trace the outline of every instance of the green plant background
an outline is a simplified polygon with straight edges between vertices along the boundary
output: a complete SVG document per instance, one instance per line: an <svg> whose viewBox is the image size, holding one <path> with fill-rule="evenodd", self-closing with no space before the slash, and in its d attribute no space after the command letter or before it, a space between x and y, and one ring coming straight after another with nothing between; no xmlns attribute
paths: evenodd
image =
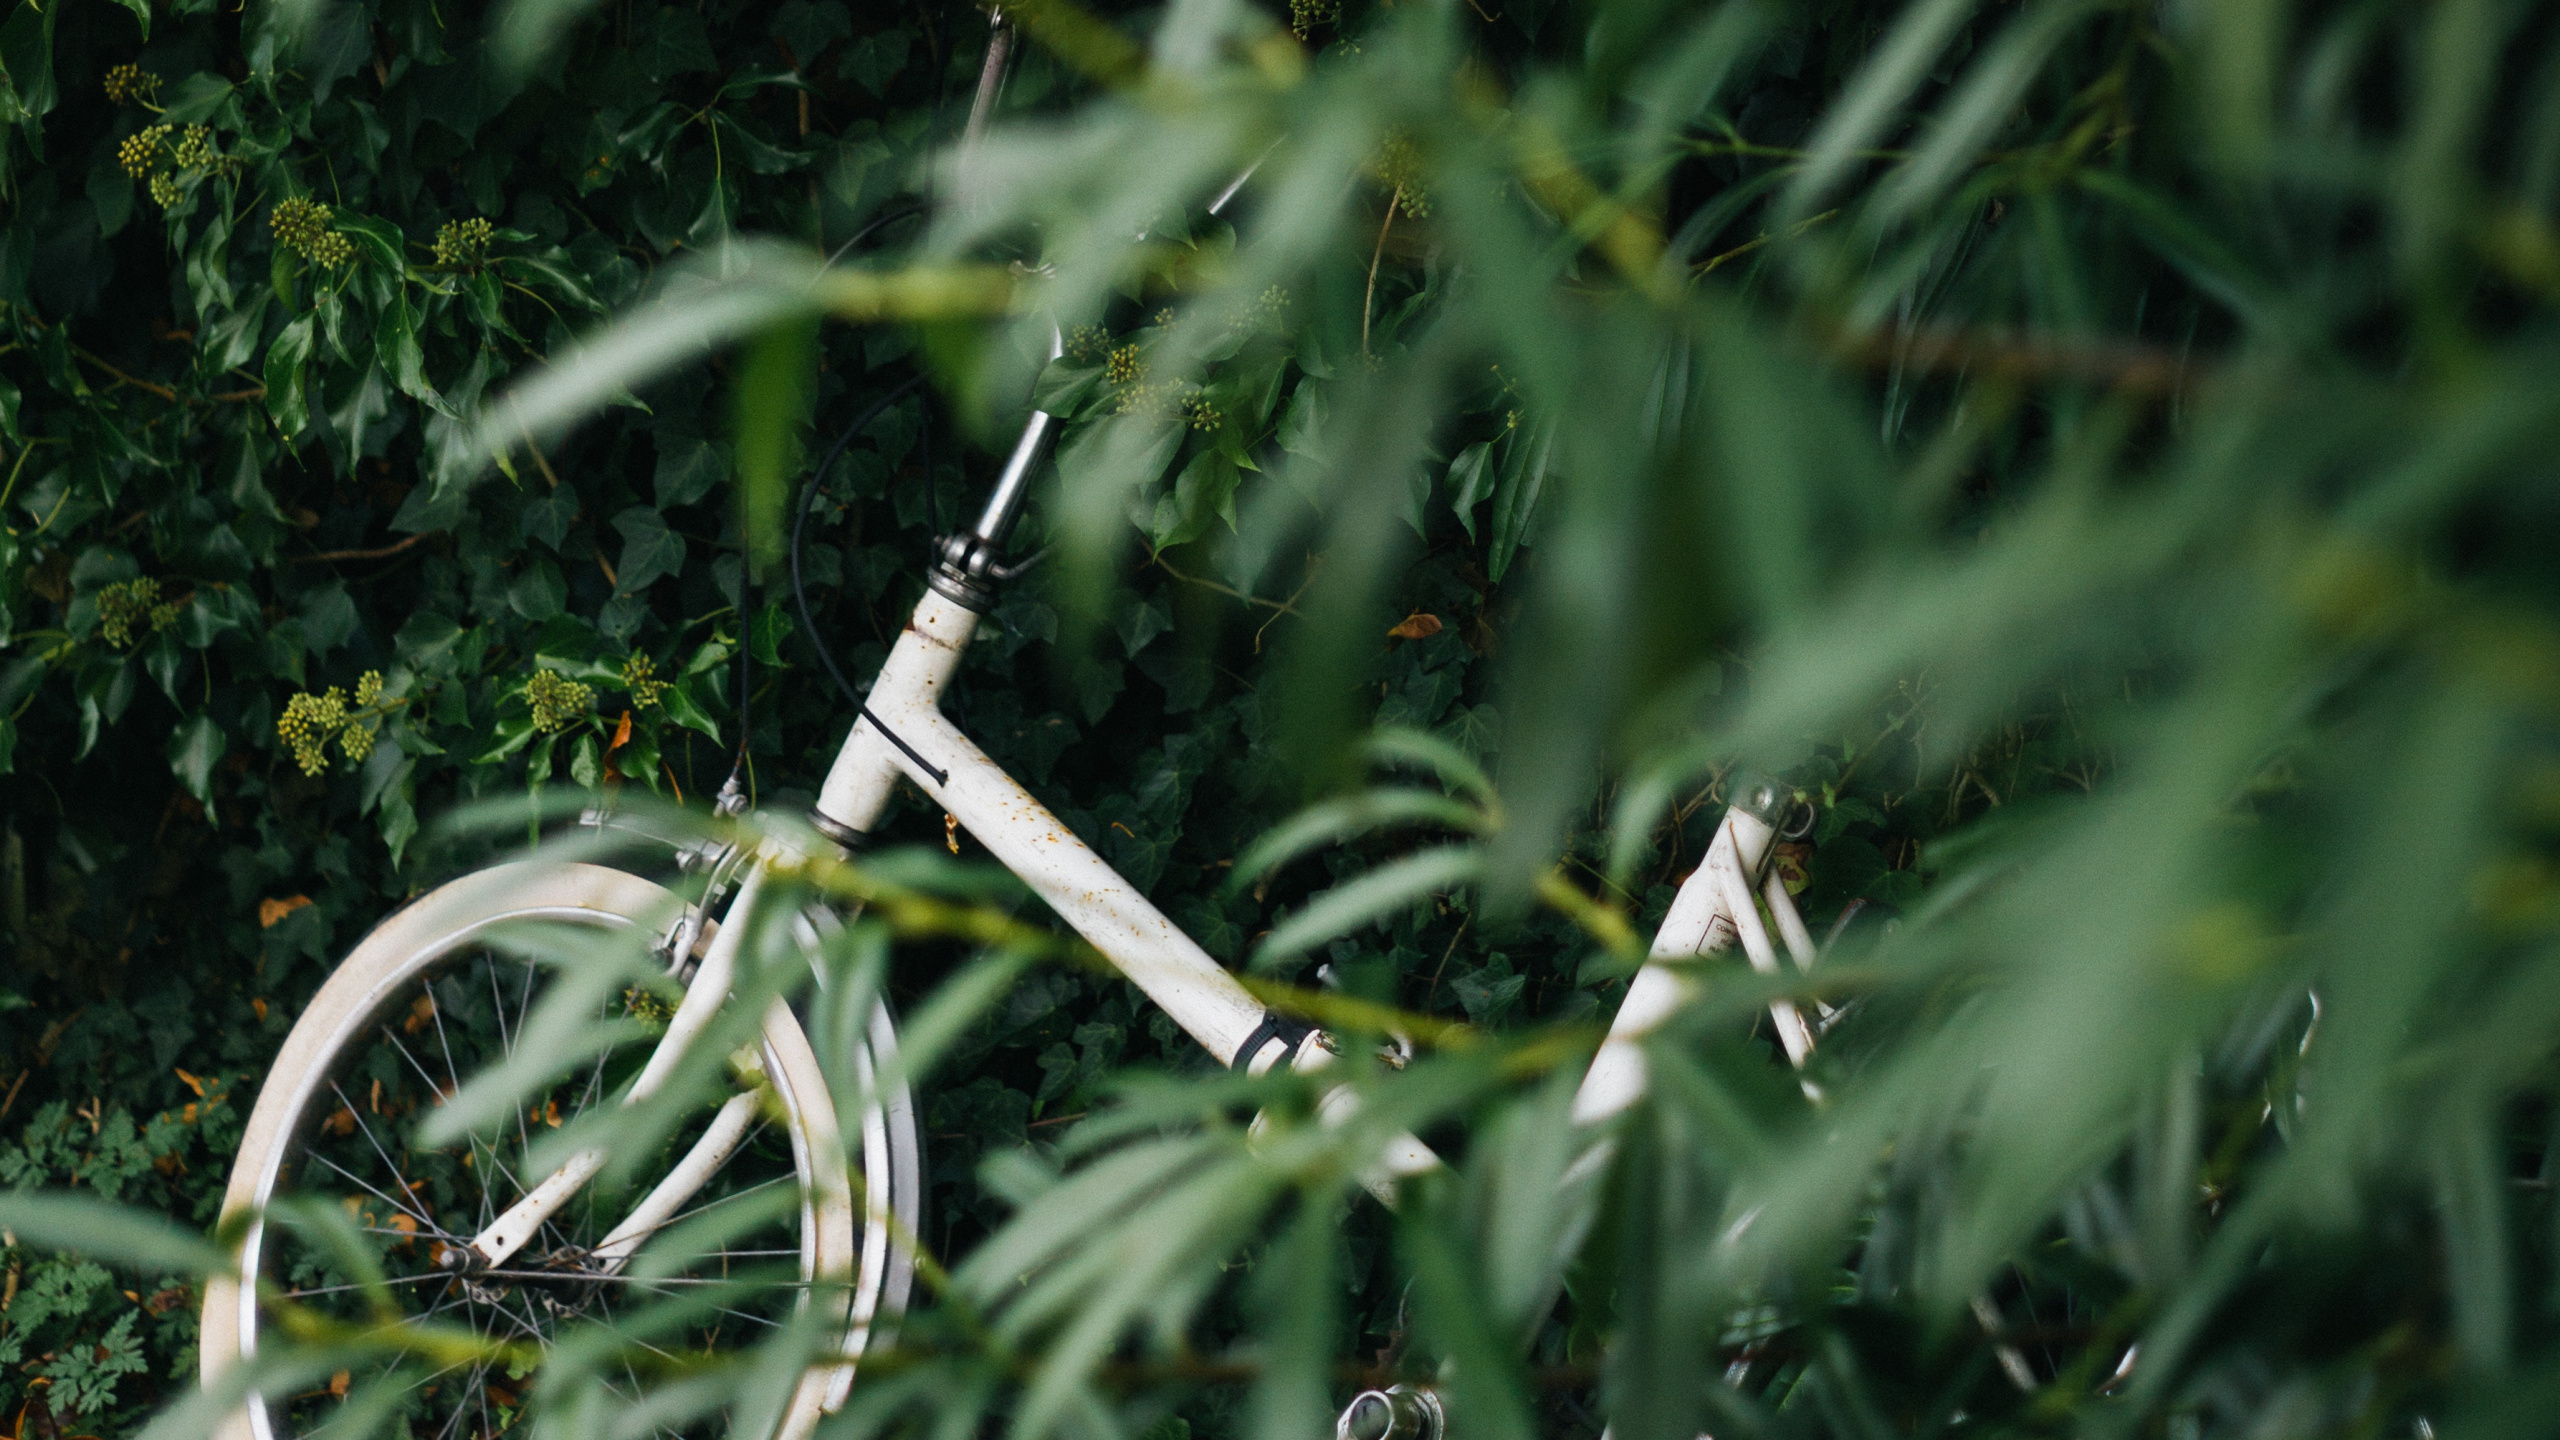
<svg viewBox="0 0 2560 1440"><path fill-rule="evenodd" d="M929 541L977 498L1026 387L1072 423L1030 528L1059 558L1005 598L966 665L954 717L1212 952L1510 1036L1524 1057L1624 993L1606 919L1649 928L1705 847L1734 763L1777 766L1818 815L1784 862L1818 925L1857 895L1913 906L1912 938L1829 994L1856 1002L1805 1099L1775 1062L1749 981L1668 1041L1663 1099L1630 1128L1603 1219L1511 1369L1482 1326L1557 1097L1539 1061L1432 1082L1461 1174L1395 1220L1342 1204L1340 1167L1199 1257L1197 1301L1087 1429L1300 1434L1352 1355L1376 1377L1454 1359L1468 1434L1808 1434L2013 1430L2396 1434L2516 1429L2550 1387L2551 512L2548 302L2560 283L2560 50L2532 7L1962 5L1186 7L1109 18L1042 4L982 171L949 161L987 30L975 9L861 12L840 4L516 6L494 24L560 28L536 62L434 4L19 4L3 23L6 233L0 240L0 785L10 942L0 1176L209 1221L245 1097L327 963L388 907L515 841L432 828L456 804L544 787L704 797L726 775L748 652L756 797L804 805L845 723L777 586L751 587L742 449L800 453L923 368L937 398L902 400L824 476L807 560L821 626L856 675L876 664L920 590ZM1090 1115L1193 1112L1122 1078L1210 1068L1122 986L1054 968L1013 986L941 1064L929 1093L932 1243L957 1258L993 1234L1065 1266L1035 1207L1144 1125L1072 1129ZM1069 353L1043 368L1032 317L816 329L810 420L793 429L755 349L591 393L601 418L507 434L483 402L614 312L735 279L734 232L839 250L905 262L1053 258ZM192 1374L189 1282L14 1245L0 1332L0 1413L103 1434L131 1428ZM1266 877L1230 869L1308 799L1352 793L1368 728L1430 732L1500 780L1480 844L1424 885L1412 831L1362 828ZM953 1341L848 1430L978 1406L1055 1420L1056 1392L1004 1400L1061 1328L1054 1295L1018 1309L996 1357ZM277 730L288 703L378 675L381 696L310 775ZM1267 152L1279 201L1213 219L1197 194ZM960 955L903 948L894 990L920 1000ZM910 798L888 838L939 847L941 817ZM584 712L527 694L545 669L589 686ZM272 219L295 197L329 207L317 237ZM1190 1363L1238 1345L1251 1385ZM1012 1275L960 1279L999 1312ZM1365 908L1334 885L1402 876Z"/></svg>

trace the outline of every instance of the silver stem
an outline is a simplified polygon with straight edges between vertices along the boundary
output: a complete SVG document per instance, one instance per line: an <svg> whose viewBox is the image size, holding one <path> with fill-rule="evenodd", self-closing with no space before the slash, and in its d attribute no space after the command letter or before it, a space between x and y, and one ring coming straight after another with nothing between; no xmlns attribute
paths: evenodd
<svg viewBox="0 0 2560 1440"><path fill-rule="evenodd" d="M991 546L1000 545L1018 512L1032 471L1045 444L1055 427L1055 417L1044 411L1034 410L1025 426L972 533ZM1047 359L1054 360L1064 353L1062 335L1053 321Z"/></svg>

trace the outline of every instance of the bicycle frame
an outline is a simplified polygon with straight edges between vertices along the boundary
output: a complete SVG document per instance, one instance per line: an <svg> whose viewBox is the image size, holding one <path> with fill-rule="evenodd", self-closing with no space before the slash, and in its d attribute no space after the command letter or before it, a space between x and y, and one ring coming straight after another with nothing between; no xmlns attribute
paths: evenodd
<svg viewBox="0 0 2560 1440"><path fill-rule="evenodd" d="M945 559L884 663L829 772L810 820L829 839L851 851L863 850L902 776L916 785L1219 1062L1258 1075L1277 1065L1315 1071L1334 1059L1333 1041L1321 1031L1269 1009L942 714L940 703L985 610L976 582L951 557L977 547L945 544ZM1759 908L1764 903L1796 965L1812 965L1814 944L1769 859L1786 799L1765 785L1728 809L1705 859L1682 885L1578 1093L1572 1114L1579 1125L1596 1126L1640 1100L1646 1084L1642 1043L1694 993L1693 962L1740 942L1755 970L1778 974L1776 948ZM723 1002L742 926L718 931L661 1044L633 1088L632 1099L651 1092ZM600 1167L602 1156L580 1155L537 1185L472 1243L487 1263L499 1263ZM1370 1171L1370 1188L1390 1197L1396 1181L1434 1169L1441 1162L1423 1143L1406 1135L1391 1143ZM679 1206L711 1168L687 1158L642 1205L651 1212ZM1769 1007L1790 1060L1800 1067L1811 1051L1812 1032L1791 1002L1781 999ZM752 864L729 905L733 912L753 905L762 877ZM1352 1099L1339 1089L1322 1106L1337 1118ZM984 524L968 539L991 548Z"/></svg>
<svg viewBox="0 0 2560 1440"><path fill-rule="evenodd" d="M1336 1045L1320 1030L1269 1009L942 714L941 701L999 583L1016 575L999 558L1056 417L1034 410L974 526L940 540L928 587L877 675L832 763L810 821L848 853L864 850L901 777L918 787L1221 1064L1256 1075L1282 1065L1311 1072L1331 1063ZM1694 962L1739 942L1755 971L1777 975L1779 942L1800 969L1813 966L1817 949L1770 859L1792 797L1762 783L1734 798L1701 865L1683 882L1575 1098L1571 1118L1593 1136L1567 1181L1597 1175L1611 1150L1603 1124L1641 1099L1647 1083L1643 1043L1695 994ZM690 989L627 1100L651 1093L724 1002L743 926L723 926L707 948ZM482 1264L499 1264L603 1165L601 1154L580 1154L538 1184L471 1242ZM738 1125L717 1123L604 1244L618 1260L655 1217L676 1212L723 1160ZM1439 1167L1439 1157L1408 1134L1388 1143L1363 1180L1390 1202L1399 1181ZM1801 1069L1812 1051L1814 1032L1790 1000L1768 1007L1791 1064ZM967 139L973 146L1002 73L1006 22L999 12ZM727 912L738 915L754 904L763 877L750 855ZM1340 1086L1319 1102L1320 1116L1339 1121L1357 1101ZM676 954L689 954L708 917L696 912L676 936ZM1209 208L1216 214L1244 183L1248 169Z"/></svg>

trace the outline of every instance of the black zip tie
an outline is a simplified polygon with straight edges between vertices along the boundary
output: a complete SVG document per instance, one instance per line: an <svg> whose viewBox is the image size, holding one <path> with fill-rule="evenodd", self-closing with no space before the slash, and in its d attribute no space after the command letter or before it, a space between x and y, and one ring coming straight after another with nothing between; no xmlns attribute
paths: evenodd
<svg viewBox="0 0 2560 1440"><path fill-rule="evenodd" d="M1251 1063L1270 1042L1276 1039L1286 1042L1287 1049L1276 1065L1287 1068L1291 1065L1299 1048L1317 1028L1298 1019L1266 1011L1262 1022L1239 1047L1230 1063L1231 1071L1248 1074Z"/></svg>

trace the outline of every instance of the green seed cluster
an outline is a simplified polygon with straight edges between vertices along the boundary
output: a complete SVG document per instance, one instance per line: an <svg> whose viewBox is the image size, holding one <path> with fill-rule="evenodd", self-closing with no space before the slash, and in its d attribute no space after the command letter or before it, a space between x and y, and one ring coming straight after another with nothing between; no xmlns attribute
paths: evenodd
<svg viewBox="0 0 2560 1440"><path fill-rule="evenodd" d="M531 707L536 728L546 733L556 733L590 714L594 703L592 687L571 680L556 671L538 668L526 682L525 695Z"/></svg>
<svg viewBox="0 0 2560 1440"><path fill-rule="evenodd" d="M1195 396L1186 405L1190 426L1200 432L1213 432L1223 425L1225 418L1224 413L1203 397Z"/></svg>
<svg viewBox="0 0 2560 1440"><path fill-rule="evenodd" d="M637 707L645 709L660 704L662 695L669 687L669 683L656 679L654 663L646 654L634 654L623 664L621 671L622 684Z"/></svg>
<svg viewBox="0 0 2560 1440"><path fill-rule="evenodd" d="M675 1007L651 991L638 987L630 987L624 991L625 1015L651 1026L660 1028L673 1017Z"/></svg>
<svg viewBox="0 0 2560 1440"><path fill-rule="evenodd" d="M483 217L447 222L439 230L434 243L435 262L441 266L458 269L476 269L485 264L494 235L493 223Z"/></svg>
<svg viewBox="0 0 2560 1440"><path fill-rule="evenodd" d="M216 172L230 168L238 163L218 151L213 132L205 126L189 126L181 130L161 123L143 128L118 145L117 163L133 179L147 179L150 199L164 208L176 205L186 192L166 166L173 164L181 171Z"/></svg>
<svg viewBox="0 0 2560 1440"><path fill-rule="evenodd" d="M1397 128L1385 135L1371 168L1377 178L1394 192L1394 201L1405 214L1416 219L1429 218L1431 207L1429 196L1421 181L1423 168L1420 150L1409 133Z"/></svg>
<svg viewBox="0 0 2560 1440"><path fill-rule="evenodd" d="M103 88L110 103L119 106L130 103L149 104L160 82L159 77L134 64L128 63L111 68L104 77Z"/></svg>
<svg viewBox="0 0 2560 1440"><path fill-rule="evenodd" d="M1338 23L1341 11L1340 0L1290 0L1291 32L1301 41L1307 40L1317 26Z"/></svg>
<svg viewBox="0 0 2560 1440"><path fill-rule="evenodd" d="M317 776L327 768L326 744L346 728L348 718L344 690L333 686L318 694L300 693L291 696L277 722L277 734L290 748L299 767L306 776Z"/></svg>
<svg viewBox="0 0 2560 1440"><path fill-rule="evenodd" d="M131 178L141 179L150 175L160 163L164 146L173 128L167 125L153 125L144 128L128 138L119 145L117 153L118 163Z"/></svg>
<svg viewBox="0 0 2560 1440"><path fill-rule="evenodd" d="M190 125L181 133L171 147L171 154L176 164L183 168L214 169L224 160L214 146L213 132L206 126Z"/></svg>
<svg viewBox="0 0 2560 1440"><path fill-rule="evenodd" d="M277 734L290 748L298 766L306 775L317 776L328 768L327 746L333 739L348 762L363 763L377 746L382 717L405 701L383 698L384 679L379 671L368 671L357 679L352 706L344 688L333 686L319 693L299 693L291 697L277 723Z"/></svg>
<svg viewBox="0 0 2560 1440"><path fill-rule="evenodd" d="M1230 331L1248 331L1279 328L1288 309L1289 295L1284 287L1274 284L1266 288L1253 304L1231 318L1229 325Z"/></svg>
<svg viewBox="0 0 2560 1440"><path fill-rule="evenodd" d="M110 584L100 591L96 600L103 638L112 648L125 649L133 645L142 631L160 632L176 624L177 606L161 601L158 582L147 577Z"/></svg>
<svg viewBox="0 0 2560 1440"><path fill-rule="evenodd" d="M325 204L303 197L289 197L277 203L271 217L271 228L279 243L300 254L317 266L330 267L345 263L352 255L352 245L343 235L329 228L330 210Z"/></svg>

